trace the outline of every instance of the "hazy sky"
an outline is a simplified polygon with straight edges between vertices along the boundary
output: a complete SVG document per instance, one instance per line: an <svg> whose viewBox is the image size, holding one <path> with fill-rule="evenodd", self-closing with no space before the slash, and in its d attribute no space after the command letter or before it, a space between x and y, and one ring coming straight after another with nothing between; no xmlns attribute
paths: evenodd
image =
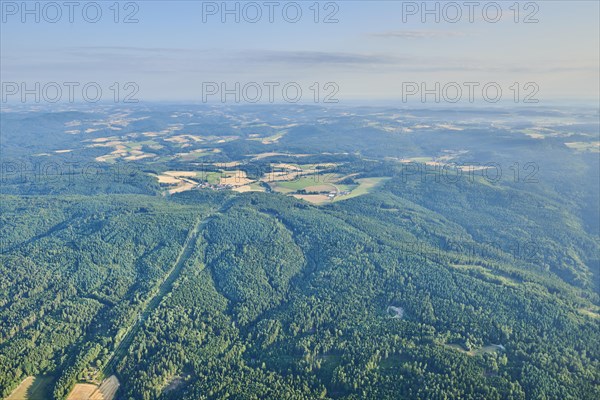
<svg viewBox="0 0 600 400"><path fill-rule="evenodd" d="M121 2L116 24L114 1L98 1L102 15L95 24L96 6L86 2L75 2L72 22L63 0L48 7L45 2L37 2L40 22L35 22L36 14L25 14L20 2L2 1L1 48L1 79L3 83L96 82L106 88L113 82L135 82L139 88L139 100L202 101L203 82L232 83L297 82L305 91L316 81L321 87L332 81L340 88L336 96L341 102L400 98L407 82L426 82L429 87L455 82L498 83L509 98L508 88L517 81L524 97L523 85L533 81L540 89L535 96L541 102L564 98L599 99L599 1L554 1L520 2L518 19L516 23L514 1L473 2L473 22L469 21L469 7L459 0L457 8L442 2L427 2L428 9L438 8L440 21L436 23L436 13L422 15L422 2L379 1L354 1L320 2L309 1L289 2L238 2L240 23L235 22L235 14L222 15L223 2L179 1L151 1ZM130 13L139 22L123 23ZM498 3L503 17L495 23L497 7ZM331 13L338 22L324 23ZM254 24L257 6L263 14ZM318 23L314 22L315 8L319 8ZM522 20L528 17L539 22L526 23ZM228 2L227 7L233 10L237 2ZM28 8L35 10L36 2L29 2ZM57 3L63 16L56 16ZM298 7L303 16L295 18ZM275 22L269 22L271 9ZM463 16L457 19L458 8Z"/></svg>

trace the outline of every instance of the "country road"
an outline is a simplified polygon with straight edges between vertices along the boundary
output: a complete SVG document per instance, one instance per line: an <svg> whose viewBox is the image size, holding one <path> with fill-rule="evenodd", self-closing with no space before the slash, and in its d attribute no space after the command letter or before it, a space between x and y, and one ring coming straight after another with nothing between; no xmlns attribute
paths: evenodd
<svg viewBox="0 0 600 400"><path fill-rule="evenodd" d="M162 300L172 289L172 285L179 276L184 265L194 248L201 223L199 218L190 230L181 250L176 259L171 269L163 280L155 294L146 301L144 306L135 322L131 325L117 346L103 369L104 376L109 376L116 373L115 368L119 360L121 360L131 345L142 324L146 321L147 317L158 307Z"/></svg>

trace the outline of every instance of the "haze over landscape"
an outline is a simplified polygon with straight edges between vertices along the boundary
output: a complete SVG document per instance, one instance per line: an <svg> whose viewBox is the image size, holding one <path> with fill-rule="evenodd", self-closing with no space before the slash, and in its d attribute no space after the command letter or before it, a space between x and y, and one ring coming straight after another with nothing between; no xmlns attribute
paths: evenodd
<svg viewBox="0 0 600 400"><path fill-rule="evenodd" d="M0 11L0 398L11 400L388 399L600 399L600 5L597 1L403 2L383 1L213 2L209 1L23 2L1 0Z"/></svg>

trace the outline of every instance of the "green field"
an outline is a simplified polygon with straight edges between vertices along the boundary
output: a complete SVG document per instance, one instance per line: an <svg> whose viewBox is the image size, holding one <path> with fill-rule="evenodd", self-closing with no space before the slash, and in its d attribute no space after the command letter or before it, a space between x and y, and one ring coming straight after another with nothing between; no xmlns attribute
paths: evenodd
<svg viewBox="0 0 600 400"><path fill-rule="evenodd" d="M316 176L312 176L302 177L298 179L289 181L282 181L274 182L270 185L279 188L287 189L289 193L289 191L295 191L305 189L311 186L318 186L324 184L319 176L315 175Z"/></svg>
<svg viewBox="0 0 600 400"><path fill-rule="evenodd" d="M345 200L367 194L390 178L382 177L377 178L364 178L355 180L360 184L352 190L350 194L344 196L336 197L334 201L338 201ZM344 185L338 185L341 190L350 190L350 186ZM346 189L341 189L343 187Z"/></svg>
<svg viewBox="0 0 600 400"><path fill-rule="evenodd" d="M209 172L199 172L197 176L198 178L207 182L210 184L216 184L220 183L221 177L223 177L225 173L221 172L215 172L211 171Z"/></svg>

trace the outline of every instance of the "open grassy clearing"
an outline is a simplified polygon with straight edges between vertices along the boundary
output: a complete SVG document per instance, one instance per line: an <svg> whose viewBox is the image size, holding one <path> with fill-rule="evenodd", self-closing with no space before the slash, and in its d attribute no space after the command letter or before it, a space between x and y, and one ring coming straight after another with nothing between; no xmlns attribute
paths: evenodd
<svg viewBox="0 0 600 400"><path fill-rule="evenodd" d="M172 185L177 184L180 182L180 179L176 178L176 177L164 174L165 175L161 175L157 176L158 180L159 183L162 184Z"/></svg>
<svg viewBox="0 0 600 400"><path fill-rule="evenodd" d="M177 158L184 161L191 161L195 160L199 158L205 157L210 155L213 154L213 151L209 149L197 149L192 151L184 153L179 153L175 154L174 158Z"/></svg>
<svg viewBox="0 0 600 400"><path fill-rule="evenodd" d="M265 192L266 190L264 187L257 183L252 183L252 184L236 187L231 190L241 193L250 192Z"/></svg>
<svg viewBox="0 0 600 400"><path fill-rule="evenodd" d="M301 172L293 170L280 170L278 171L272 171L265 173L261 179L261 181L270 183L275 182L281 182L292 181L297 180L306 175Z"/></svg>
<svg viewBox="0 0 600 400"><path fill-rule="evenodd" d="M297 181L303 178L309 178L313 179L315 183L327 181L334 181L340 178L338 174L336 174L327 172L327 170L336 166L336 164L301 164L279 163L275 163L270 165L270 170L260 179L265 182L284 181Z"/></svg>
<svg viewBox="0 0 600 400"><path fill-rule="evenodd" d="M210 172L201 172L199 176L200 179L209 183L210 184L219 184L222 176L222 172L208 171Z"/></svg>
<svg viewBox="0 0 600 400"><path fill-rule="evenodd" d="M88 383L77 383L67 398L67 400L113 400L120 385L118 380L115 375L113 375L106 379L99 385Z"/></svg>
<svg viewBox="0 0 600 400"><path fill-rule="evenodd" d="M310 187L322 184L320 181L318 176L307 176L305 177L301 177L297 179L289 181L283 181L275 183L272 185L276 191L280 188L291 190L291 191L304 190L308 187Z"/></svg>
<svg viewBox="0 0 600 400"><path fill-rule="evenodd" d="M320 193L327 192L337 191L338 188L335 185L331 184L323 183L325 184L320 184L313 186L309 186L303 189L307 192L316 192Z"/></svg>
<svg viewBox="0 0 600 400"><path fill-rule="evenodd" d="M294 197L298 199L304 200L314 204L319 205L331 202L331 200L327 195L321 194L315 195L297 194L293 194L293 198Z"/></svg>
<svg viewBox="0 0 600 400"><path fill-rule="evenodd" d="M300 166L296 164L282 163L275 163L277 164L272 164L272 168L287 170L298 171L302 171L303 168Z"/></svg>
<svg viewBox="0 0 600 400"><path fill-rule="evenodd" d="M51 398L52 394L52 390L53 376L36 376L38 377L28 376L5 400L47 400Z"/></svg>
<svg viewBox="0 0 600 400"><path fill-rule="evenodd" d="M410 162L417 163L423 163L433 161L433 159L432 157L428 157L425 156L421 157L414 157L405 159L401 159L400 162L405 163L412 163Z"/></svg>
<svg viewBox="0 0 600 400"><path fill-rule="evenodd" d="M250 185L243 185L245 186L241 186L231 189L234 191L240 193L244 193L254 191Z"/></svg>
<svg viewBox="0 0 600 400"><path fill-rule="evenodd" d="M164 140L164 141L183 144L192 142L192 143L205 141L205 138L202 137L197 135L183 134L179 135L177 135L162 139Z"/></svg>
<svg viewBox="0 0 600 400"><path fill-rule="evenodd" d="M478 265L454 264L450 264L450 266L456 269L461 270L470 274L475 275L479 278L491 283L512 287L517 287L520 283L515 280L505 276L501 275L497 272L493 273L487 269Z"/></svg>
<svg viewBox="0 0 600 400"><path fill-rule="evenodd" d="M505 350L503 345L490 344L477 349L466 350L463 346L456 344L444 344L443 346L450 349L458 351L469 356L475 356L482 355L488 353L500 352Z"/></svg>
<svg viewBox="0 0 600 400"><path fill-rule="evenodd" d="M232 171L166 171L159 175L154 175L158 180L159 184L166 186L166 191L171 194L196 189L200 183L205 182L211 185L229 185L232 189L241 188L237 191L264 191L264 189L253 180L247 177L246 172L241 170L234 170ZM249 186L254 184L256 186Z"/></svg>
<svg viewBox="0 0 600 400"><path fill-rule="evenodd" d="M257 141L258 141L265 145L276 143L288 132L284 130L285 131L280 131L273 135L265 137L258 136L252 135L246 140Z"/></svg>
<svg viewBox="0 0 600 400"><path fill-rule="evenodd" d="M307 157L311 155L309 154L298 154L292 153L270 152L266 152L264 153L256 154L252 155L252 159L254 160L258 160L266 158L279 156L296 157Z"/></svg>
<svg viewBox="0 0 600 400"><path fill-rule="evenodd" d="M175 391L180 389L184 386L185 386L190 377L191 376L183 374L185 375L181 376L175 376L170 378L167 382L166 386L162 389L162 393L167 393Z"/></svg>
<svg viewBox="0 0 600 400"><path fill-rule="evenodd" d="M199 173L195 171L166 171L164 174L168 176L179 177L185 177L192 178L197 177Z"/></svg>
<svg viewBox="0 0 600 400"><path fill-rule="evenodd" d="M220 184L224 185L239 186L244 186L254 182L254 180L248 178L246 172L241 170L235 170L233 171L224 171L221 176L220 180Z"/></svg>
<svg viewBox="0 0 600 400"><path fill-rule="evenodd" d="M194 189L197 185L197 183L193 181L183 179L180 184L176 185L178 186L167 191L171 194L179 193L187 191Z"/></svg>
<svg viewBox="0 0 600 400"><path fill-rule="evenodd" d="M98 389L98 385L87 383L77 383L67 398L67 400L86 400L90 399L93 393Z"/></svg>
<svg viewBox="0 0 600 400"><path fill-rule="evenodd" d="M335 198L334 201L338 201L345 200L367 194L371 192L374 189L382 184L391 178L385 177L379 177L375 178L363 178L355 180L360 184L355 188L351 190L349 186L341 185L351 192L347 195L341 196Z"/></svg>
<svg viewBox="0 0 600 400"><path fill-rule="evenodd" d="M147 153L141 150L144 145L158 150L161 146L153 140L148 140L136 142L117 140L107 140L111 138L99 138L103 141L98 141L86 147L111 147L115 150L103 156L96 157L95 161L102 162L113 163L120 159L128 161L133 161L148 158L154 158L158 156L153 153Z"/></svg>
<svg viewBox="0 0 600 400"><path fill-rule="evenodd" d="M156 176L158 180L159 184L167 186L167 192L171 194L177 193L194 189L198 184L197 178L201 172L191 171L167 171L162 174Z"/></svg>
<svg viewBox="0 0 600 400"><path fill-rule="evenodd" d="M589 307L591 308L580 308L578 311L582 314L595 319L600 319L600 307L593 307L595 308Z"/></svg>
<svg viewBox="0 0 600 400"><path fill-rule="evenodd" d="M319 205L327 202L344 200L363 195L370 192L389 178L364 178L356 180L356 185L338 183L348 177L337 174L317 175L304 176L291 180L285 180L267 181L271 187L273 191L284 194L290 194L297 198Z"/></svg>
<svg viewBox="0 0 600 400"><path fill-rule="evenodd" d="M113 375L106 379L105 379L97 390L92 396L90 400L113 400L120 385L120 384L116 376Z"/></svg>

